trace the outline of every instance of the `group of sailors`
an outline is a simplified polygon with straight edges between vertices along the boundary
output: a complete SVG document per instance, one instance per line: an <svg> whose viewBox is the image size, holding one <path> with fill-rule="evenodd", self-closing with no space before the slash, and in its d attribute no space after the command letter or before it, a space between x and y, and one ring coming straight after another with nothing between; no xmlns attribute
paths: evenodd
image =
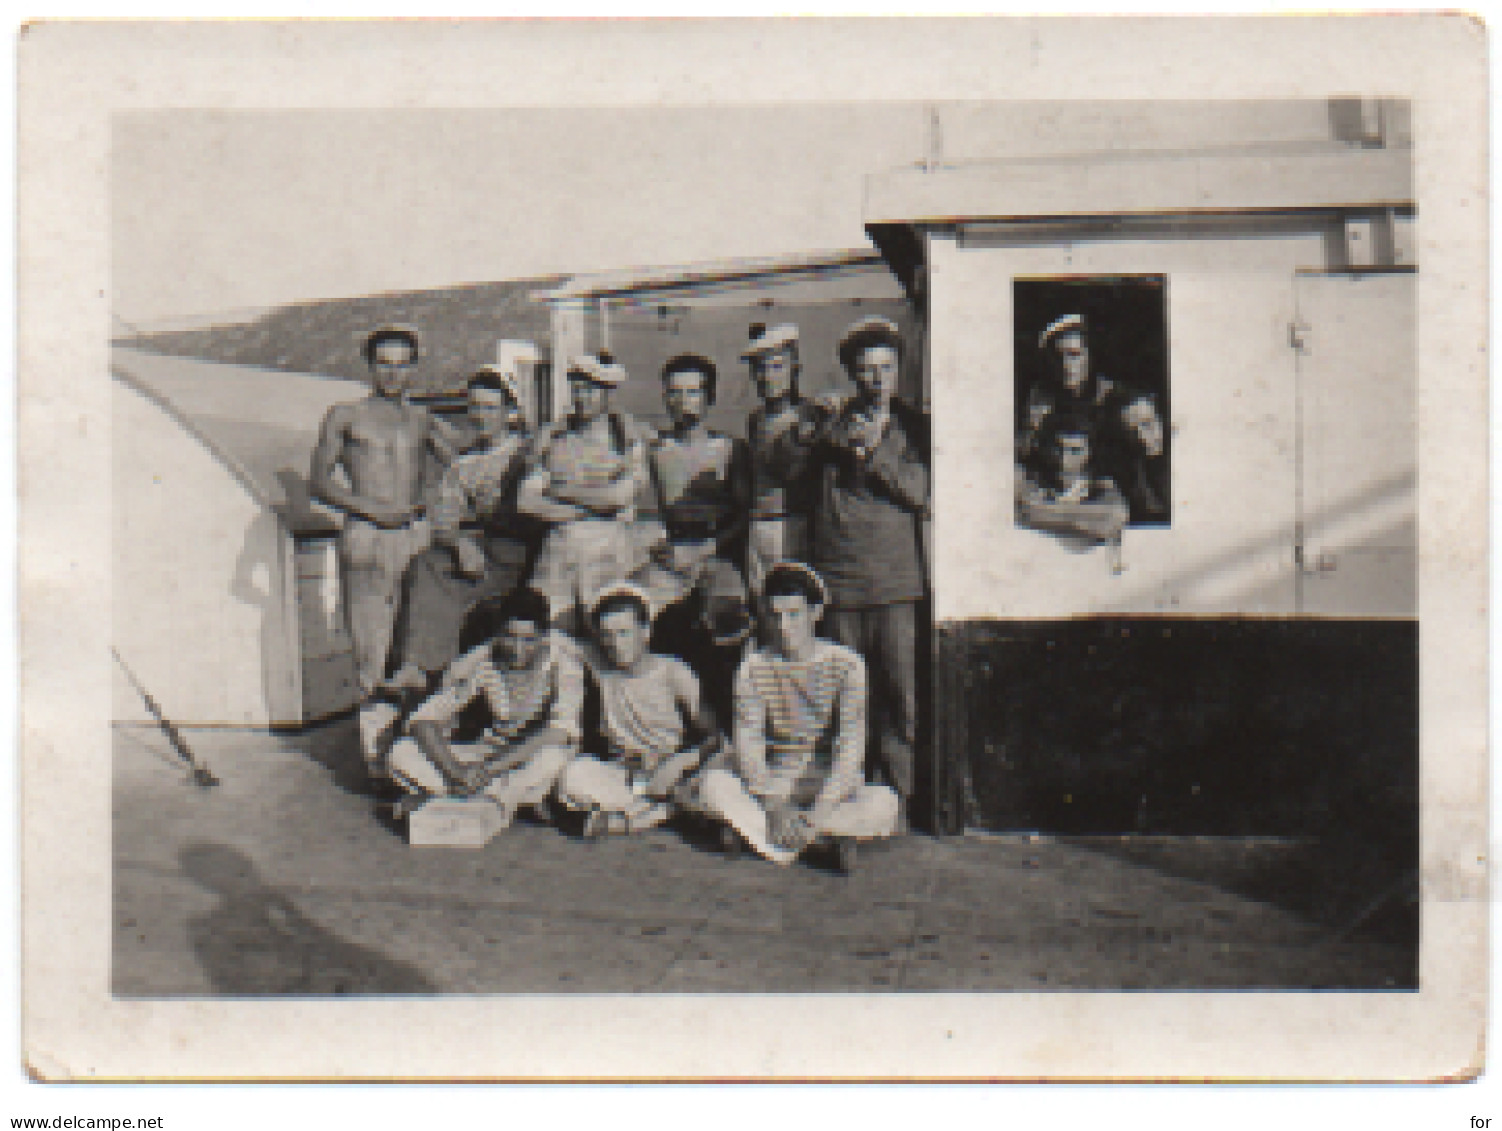
<svg viewBox="0 0 1502 1131"><path fill-rule="evenodd" d="M814 399L801 393L798 327L759 327L742 355L760 398L740 440L705 425L720 379L713 360L690 352L670 358L658 374L669 424L659 432L611 405L628 372L604 352L566 360L570 410L562 421L532 432L514 374L486 365L470 378L463 422L444 422L406 397L421 343L414 327L382 326L364 344L374 390L368 399L329 410L312 460L312 491L344 516L337 549L360 694L361 745L370 775L403 814L438 796L482 799L500 808L504 825L522 810L551 821L576 813L588 837L637 832L686 813L719 824L727 850L746 846L781 864L826 841L848 862L855 842L905 831L914 792L921 604L928 592L923 531L930 504L930 448L926 417L896 397L905 346L898 326L884 318L861 318L842 333L836 353L854 393ZM436 489L425 483L424 466L435 456L446 465Z"/></svg>
<svg viewBox="0 0 1502 1131"><path fill-rule="evenodd" d="M1121 532L1126 525L1164 523L1169 518L1168 465L1163 417L1155 397L1149 390L1107 377L1093 368L1085 318L1072 312L1053 320L1039 333L1038 346L1043 358L1043 376L1021 397L1017 441L1016 509L1019 522L1082 546L1107 544L1119 551Z"/></svg>

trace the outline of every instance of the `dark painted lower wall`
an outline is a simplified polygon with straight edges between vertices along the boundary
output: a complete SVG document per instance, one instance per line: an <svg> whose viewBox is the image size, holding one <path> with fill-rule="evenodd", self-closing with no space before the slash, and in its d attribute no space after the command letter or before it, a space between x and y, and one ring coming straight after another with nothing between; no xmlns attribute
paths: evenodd
<svg viewBox="0 0 1502 1131"><path fill-rule="evenodd" d="M937 626L935 812L940 829L1040 830L1050 832L1308 836L1369 843L1374 851L1416 864L1418 823L1418 625L1411 621L1094 618L1059 622L969 622Z"/></svg>

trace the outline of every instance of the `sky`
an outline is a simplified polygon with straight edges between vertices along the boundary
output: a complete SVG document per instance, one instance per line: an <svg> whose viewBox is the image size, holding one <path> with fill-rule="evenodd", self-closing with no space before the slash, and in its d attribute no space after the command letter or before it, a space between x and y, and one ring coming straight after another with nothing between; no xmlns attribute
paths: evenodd
<svg viewBox="0 0 1502 1131"><path fill-rule="evenodd" d="M157 111L117 115L112 139L111 182L114 314L131 325L143 326L305 300L529 276L867 246L862 219L863 175L913 164L923 156L927 113L917 102L786 107L544 110Z"/></svg>

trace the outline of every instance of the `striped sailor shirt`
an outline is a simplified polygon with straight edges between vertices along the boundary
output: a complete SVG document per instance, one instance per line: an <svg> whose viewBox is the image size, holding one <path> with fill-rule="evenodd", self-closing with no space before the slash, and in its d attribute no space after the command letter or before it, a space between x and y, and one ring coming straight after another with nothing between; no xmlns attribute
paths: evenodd
<svg viewBox="0 0 1502 1131"><path fill-rule="evenodd" d="M650 774L666 759L684 748L688 722L698 717L700 706L700 684L691 669L676 657L648 653L635 671L625 671L612 665L593 643L582 650L600 698L599 730L609 755L634 771Z"/></svg>
<svg viewBox="0 0 1502 1131"><path fill-rule="evenodd" d="M477 740L496 745L508 745L549 727L563 732L573 743L579 742L585 683L582 666L567 647L550 638L539 660L527 669L511 669L495 661L490 644L481 645L458 657L446 670L440 688L415 711L407 723L436 722L453 732L457 728L478 730ZM469 735L450 735L462 741L474 741Z"/></svg>
<svg viewBox="0 0 1502 1131"><path fill-rule="evenodd" d="M820 638L808 659L792 661L764 647L752 651L741 664L736 674L734 746L741 773L753 795L811 805L819 813L849 798L863 781L867 725L867 685L865 663L855 650Z"/></svg>

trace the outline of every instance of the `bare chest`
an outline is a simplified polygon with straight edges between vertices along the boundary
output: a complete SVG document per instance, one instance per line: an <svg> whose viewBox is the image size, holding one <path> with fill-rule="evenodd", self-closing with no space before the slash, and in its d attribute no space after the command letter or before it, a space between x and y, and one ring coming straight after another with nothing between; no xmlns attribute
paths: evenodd
<svg viewBox="0 0 1502 1131"><path fill-rule="evenodd" d="M404 459L414 457L426 439L426 429L422 419L400 408L388 409L374 405L369 411L355 414L346 432L346 454L354 458L381 459Z"/></svg>

